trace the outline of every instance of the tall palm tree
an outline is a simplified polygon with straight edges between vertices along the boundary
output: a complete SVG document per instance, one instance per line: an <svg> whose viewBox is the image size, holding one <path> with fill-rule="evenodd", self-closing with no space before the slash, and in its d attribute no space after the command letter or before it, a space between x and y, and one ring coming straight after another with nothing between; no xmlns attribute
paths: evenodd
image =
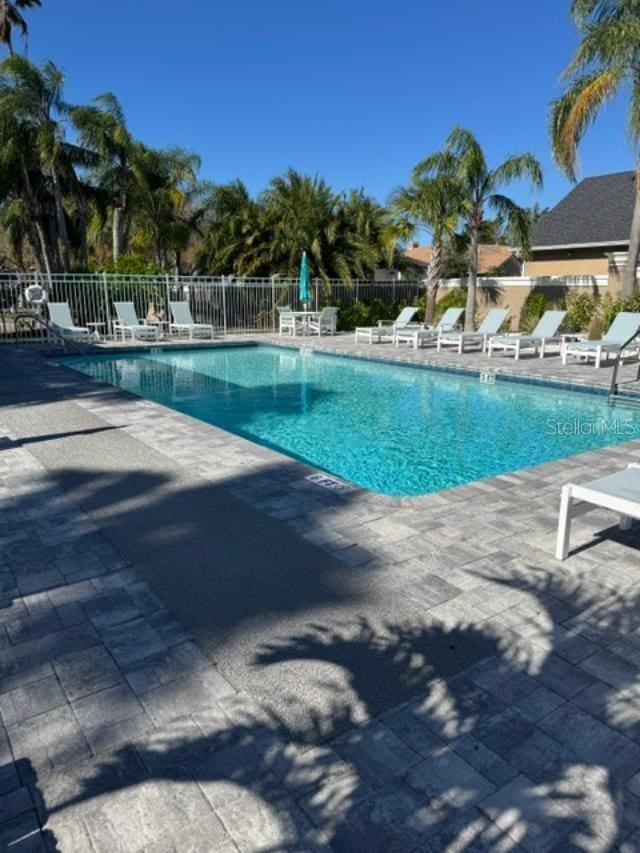
<svg viewBox="0 0 640 853"><path fill-rule="evenodd" d="M414 177L408 186L398 188L393 192L390 201L391 209L398 219L400 229L404 237L412 236L421 228L431 233L432 253L428 266L426 282L425 323L432 323L434 319L438 286L443 272L445 245L454 235L462 212L460 187L456 181L447 175L441 175L434 178L425 178Z"/></svg>
<svg viewBox="0 0 640 853"><path fill-rule="evenodd" d="M70 249L66 218L63 202L63 177L68 168L66 144L61 119L67 114L67 106L63 97L64 78L61 71L49 60L40 67L36 66L23 57L13 56L2 62L0 77L0 115L11 119L20 127L20 133L30 137L44 175L50 180L54 202L58 244L63 272L70 269Z"/></svg>
<svg viewBox="0 0 640 853"><path fill-rule="evenodd" d="M198 156L181 148L155 149L137 143L133 154L132 163L136 178L133 200L135 225L149 238L157 265L163 269L168 268L171 252L177 268L179 267L181 254L188 246L192 235L197 232L199 222L204 212L203 200L206 196L206 188L196 177L202 162Z"/></svg>
<svg viewBox="0 0 640 853"><path fill-rule="evenodd" d="M414 170L414 178L447 177L457 182L462 196L462 216L469 239L469 268L465 317L465 328L470 331L474 327L478 270L478 246L486 209L492 210L518 238L524 253L528 251L530 243L530 220L525 209L516 204L511 198L499 192L503 185L527 178L535 187L542 187L542 171L538 160L530 153L510 156L497 167L490 169L481 146L472 132L456 125L447 139L443 151L430 155L419 163Z"/></svg>
<svg viewBox="0 0 640 853"><path fill-rule="evenodd" d="M602 106L619 92L624 91L629 97L628 134L637 150L640 139L640 3L636 0L572 0L571 12L581 35L581 41L572 60L563 73L567 86L565 93L551 105L551 134L554 157L559 166L570 178L575 179L578 146L588 126L594 121ZM628 256L622 286L623 296L631 295L636 287L636 270L640 254L640 154L636 154L636 190Z"/></svg>
<svg viewBox="0 0 640 853"><path fill-rule="evenodd" d="M28 26L23 16L20 11L21 9L32 8L41 6L41 0L0 0L0 43L4 44L8 50L9 56L13 56L12 33L14 28L19 29L25 39L28 34Z"/></svg>
<svg viewBox="0 0 640 853"><path fill-rule="evenodd" d="M136 181L133 159L137 144L127 127L124 111L116 96L111 93L105 93L95 98L90 105L71 107L69 113L82 145L96 152L99 161L94 171L95 183L112 196L112 255L115 264L126 250L131 194Z"/></svg>

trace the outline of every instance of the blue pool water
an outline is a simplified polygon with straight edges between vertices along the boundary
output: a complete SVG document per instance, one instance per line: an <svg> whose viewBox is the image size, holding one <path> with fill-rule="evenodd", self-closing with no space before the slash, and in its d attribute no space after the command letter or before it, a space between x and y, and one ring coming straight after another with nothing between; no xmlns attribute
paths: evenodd
<svg viewBox="0 0 640 853"><path fill-rule="evenodd" d="M390 495L417 495L640 437L640 412L609 407L604 396L503 381L488 385L468 376L317 354L303 356L296 350L264 346L241 346L222 348L63 358L64 363L82 372L299 459L366 488Z"/></svg>

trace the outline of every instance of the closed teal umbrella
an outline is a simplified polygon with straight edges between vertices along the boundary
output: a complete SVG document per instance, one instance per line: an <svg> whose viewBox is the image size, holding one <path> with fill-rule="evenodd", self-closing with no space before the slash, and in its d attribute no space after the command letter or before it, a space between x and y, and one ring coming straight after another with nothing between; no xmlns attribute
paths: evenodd
<svg viewBox="0 0 640 853"><path fill-rule="evenodd" d="M309 275L309 268L306 250L302 255L300 270L299 293L300 302L305 306L305 311L310 298L310 293L309 286L310 282Z"/></svg>

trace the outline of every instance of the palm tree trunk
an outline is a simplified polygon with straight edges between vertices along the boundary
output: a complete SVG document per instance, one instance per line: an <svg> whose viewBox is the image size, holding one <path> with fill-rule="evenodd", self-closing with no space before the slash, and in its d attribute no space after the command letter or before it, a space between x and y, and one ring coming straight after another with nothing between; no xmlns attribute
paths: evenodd
<svg viewBox="0 0 640 853"><path fill-rule="evenodd" d="M35 220L35 226L40 246L40 253L43 266L48 278L51 276L51 266L45 232L40 221Z"/></svg>
<svg viewBox="0 0 640 853"><path fill-rule="evenodd" d="M113 260L115 264L123 253L124 223L124 207L119 205L114 207L113 211L112 230L113 254Z"/></svg>
<svg viewBox="0 0 640 853"><path fill-rule="evenodd" d="M479 219L474 215L470 222L469 272L467 286L467 296L465 312L465 331L474 331L476 307L476 294L478 270Z"/></svg>
<svg viewBox="0 0 640 853"><path fill-rule="evenodd" d="M628 254L622 285L622 297L630 297L634 292L636 288L636 272L640 255L640 154L636 163L635 194L635 199Z"/></svg>
<svg viewBox="0 0 640 853"><path fill-rule="evenodd" d="M433 240L432 255L428 268L426 284L425 324L433 324L435 315L436 300L439 283L441 277L443 248L441 240Z"/></svg>
<svg viewBox="0 0 640 853"><path fill-rule="evenodd" d="M62 201L62 195L56 168L52 168L52 179L54 191L54 196L58 236L61 248L61 256L63 272L69 272L70 268L70 249L64 209Z"/></svg>

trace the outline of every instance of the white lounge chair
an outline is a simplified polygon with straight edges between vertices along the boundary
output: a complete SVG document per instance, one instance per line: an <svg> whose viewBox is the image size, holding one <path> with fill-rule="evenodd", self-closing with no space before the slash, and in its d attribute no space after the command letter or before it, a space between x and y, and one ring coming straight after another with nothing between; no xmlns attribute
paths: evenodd
<svg viewBox="0 0 640 853"><path fill-rule="evenodd" d="M201 337L213 339L214 335L214 329L213 325L194 322L189 305L186 301L181 301L177 302L169 302L169 306L174 321L169 325L169 333L176 331L180 337L183 332L187 332L189 339L192 340L197 337Z"/></svg>
<svg viewBox="0 0 640 853"><path fill-rule="evenodd" d="M322 309L317 319L309 318L308 323L308 328L311 333L316 333L320 336L323 332L331 335L335 335L337 330L337 323L338 307L329 306Z"/></svg>
<svg viewBox="0 0 640 853"><path fill-rule="evenodd" d="M395 321L391 322L383 320L378 321L378 325L373 327L356 327L355 332L355 342L357 343L359 338L364 338L367 342L371 344L375 341L380 342L385 338L393 340L396 330L412 327L416 329L420 329L424 328L423 324L415 324L411 322L419 307L407 306L401 310Z"/></svg>
<svg viewBox="0 0 640 853"><path fill-rule="evenodd" d="M595 361L595 367L599 368L603 357L612 353L617 354L630 338L640 330L640 313L630 312L620 312L615 318L606 334L600 340L569 342L563 347L562 356L562 363L566 365L568 355L576 355L588 359L593 357ZM637 338L630 348L640 352L640 342Z"/></svg>
<svg viewBox="0 0 640 853"><path fill-rule="evenodd" d="M488 356L491 357L494 349L514 352L515 360L519 359L520 354L523 349L533 349L537 354L538 350L540 359L544 357L546 344L559 341L558 332L568 312L551 310L545 312L538 322L531 334L498 335L490 337L488 341Z"/></svg>
<svg viewBox="0 0 640 853"><path fill-rule="evenodd" d="M89 328L74 325L69 306L67 302L47 302L51 330L61 337L66 340L75 341L83 341L88 342L91 335Z"/></svg>
<svg viewBox="0 0 640 853"><path fill-rule="evenodd" d="M494 309L489 311L476 331L442 332L439 333L437 343L437 350L440 351L442 346L457 346L459 354L463 352L466 343L481 344L482 348L482 352L485 352L488 340L491 335L496 335L505 321L509 313L508 309Z"/></svg>
<svg viewBox="0 0 640 853"><path fill-rule="evenodd" d="M465 309L463 308L454 307L446 309L438 323L434 326L426 326L414 328L411 324L405 328L395 329L393 339L396 346L403 342L411 344L416 348L430 342L435 343L440 332L450 331L454 331Z"/></svg>
<svg viewBox="0 0 640 853"><path fill-rule="evenodd" d="M573 518L596 508L605 508L620 515L620 529L629 529L632 519L640 519L640 464L630 464L627 469L594 480L581 485L567 484L562 489L555 557L560 560L566 559L569 550L571 522Z"/></svg>
<svg viewBox="0 0 640 853"><path fill-rule="evenodd" d="M124 341L128 332L133 342L137 338L158 340L159 336L159 327L155 325L147 325L138 319L133 302L114 302L114 305L118 319L113 324L114 332L117 339L119 333Z"/></svg>

